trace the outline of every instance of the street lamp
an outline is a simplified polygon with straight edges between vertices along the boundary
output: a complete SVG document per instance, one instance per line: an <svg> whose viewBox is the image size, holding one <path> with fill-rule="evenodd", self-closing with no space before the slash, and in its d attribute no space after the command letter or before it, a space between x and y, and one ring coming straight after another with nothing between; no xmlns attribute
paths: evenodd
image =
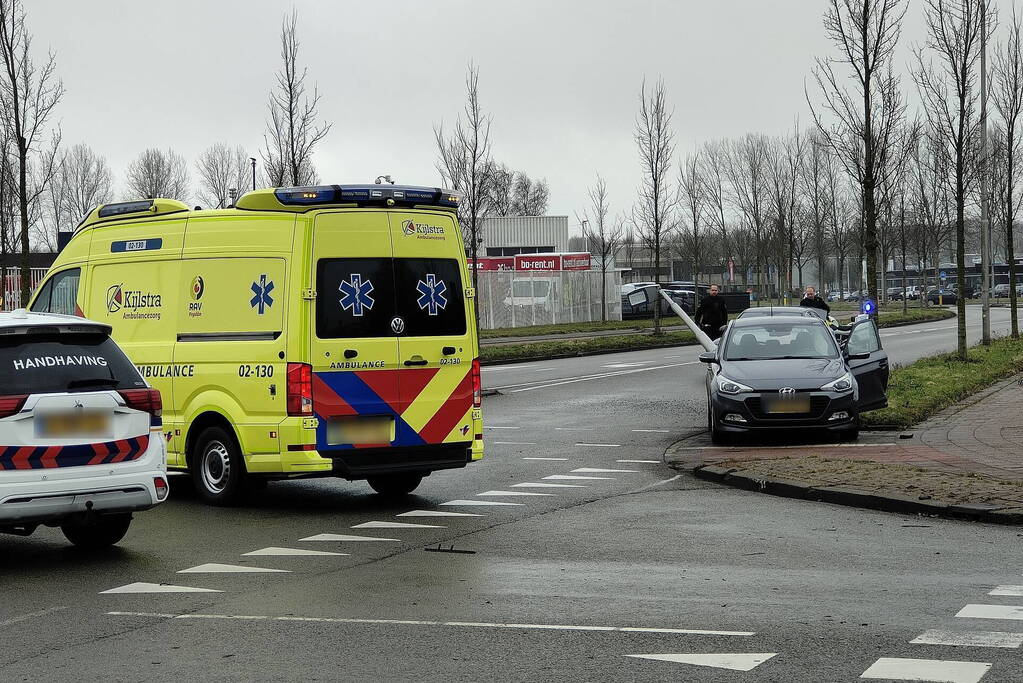
<svg viewBox="0 0 1023 683"><path fill-rule="evenodd" d="M252 190L256 190L256 158L250 157L251 166L252 170Z"/></svg>

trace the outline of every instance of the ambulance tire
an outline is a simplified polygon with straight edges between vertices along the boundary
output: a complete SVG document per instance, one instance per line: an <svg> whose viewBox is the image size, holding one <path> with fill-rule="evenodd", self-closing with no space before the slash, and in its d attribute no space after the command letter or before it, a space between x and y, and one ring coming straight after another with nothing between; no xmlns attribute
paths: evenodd
<svg viewBox="0 0 1023 683"><path fill-rule="evenodd" d="M397 474L377 476L368 478L369 485L380 495L387 498L399 498L408 495L418 487L422 481L424 475L415 473L406 473L404 474Z"/></svg>
<svg viewBox="0 0 1023 683"><path fill-rule="evenodd" d="M196 493L206 503L217 506L230 506L239 502L245 493L245 467L240 448L232 433L219 426L211 426L204 429L196 439L194 452L189 465Z"/></svg>
<svg viewBox="0 0 1023 683"><path fill-rule="evenodd" d="M78 548L85 550L97 550L109 547L119 542L126 535L133 516L129 513L120 514L94 515L82 516L67 520L61 526L61 530L68 541Z"/></svg>

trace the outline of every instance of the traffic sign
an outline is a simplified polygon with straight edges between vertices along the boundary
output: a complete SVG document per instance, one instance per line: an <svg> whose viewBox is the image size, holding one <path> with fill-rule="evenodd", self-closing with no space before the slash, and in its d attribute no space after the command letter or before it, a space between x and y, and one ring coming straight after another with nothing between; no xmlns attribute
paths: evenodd
<svg viewBox="0 0 1023 683"><path fill-rule="evenodd" d="M940 279L942 280L946 280L947 278L947 272L945 271L940 271Z"/></svg>

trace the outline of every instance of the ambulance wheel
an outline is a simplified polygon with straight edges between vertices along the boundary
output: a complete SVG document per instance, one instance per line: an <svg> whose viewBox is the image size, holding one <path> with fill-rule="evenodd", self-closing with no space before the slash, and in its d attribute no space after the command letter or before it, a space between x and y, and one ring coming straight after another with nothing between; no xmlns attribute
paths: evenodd
<svg viewBox="0 0 1023 683"><path fill-rule="evenodd" d="M382 496L392 498L408 495L418 487L422 481L424 475L418 474L395 474L368 478L368 483L376 492Z"/></svg>
<svg viewBox="0 0 1023 683"><path fill-rule="evenodd" d="M239 446L233 436L220 426L210 426L203 430L198 437L190 464L195 489L201 499L210 505L227 506L236 503L244 493L245 469Z"/></svg>
<svg viewBox="0 0 1023 683"><path fill-rule="evenodd" d="M61 526L61 530L68 541L77 547L88 550L95 550L109 547L119 542L126 534L132 519L131 514L120 514L98 515L93 514L74 518L66 521Z"/></svg>

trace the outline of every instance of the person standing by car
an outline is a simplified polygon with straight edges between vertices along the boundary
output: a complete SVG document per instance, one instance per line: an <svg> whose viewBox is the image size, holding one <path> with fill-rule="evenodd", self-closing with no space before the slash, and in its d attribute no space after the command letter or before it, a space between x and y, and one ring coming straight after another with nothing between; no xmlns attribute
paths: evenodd
<svg viewBox="0 0 1023 683"><path fill-rule="evenodd" d="M721 328L727 323L728 315L727 309L723 299L718 295L719 291L718 285L712 284L709 289L709 295L702 300L694 315L695 321L700 327L711 339L716 341L722 335Z"/></svg>
<svg viewBox="0 0 1023 683"><path fill-rule="evenodd" d="M821 297L817 295L814 286L808 286L805 291L805 294L803 298L800 302L800 306L821 309L830 315L830 308Z"/></svg>

